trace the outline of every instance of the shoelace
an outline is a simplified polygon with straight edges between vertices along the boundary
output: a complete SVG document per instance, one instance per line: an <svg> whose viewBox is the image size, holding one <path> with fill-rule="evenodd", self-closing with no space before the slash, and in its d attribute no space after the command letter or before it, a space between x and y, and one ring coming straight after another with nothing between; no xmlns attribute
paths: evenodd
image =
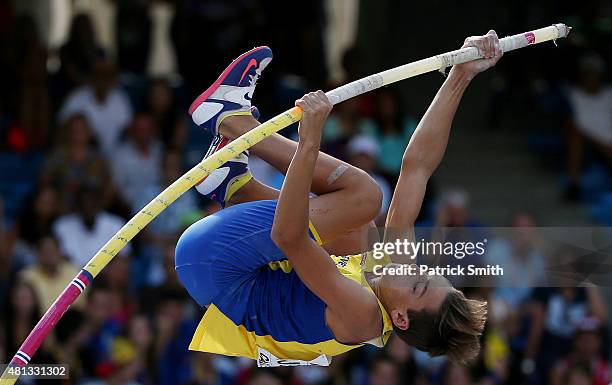
<svg viewBox="0 0 612 385"><path fill-rule="evenodd" d="M260 76L260 74L256 72L255 75L249 75L249 87L254 87L256 84Z"/></svg>
<svg viewBox="0 0 612 385"><path fill-rule="evenodd" d="M249 89L248 93L249 97L252 97L256 86L256 84L261 74L256 72L255 75L249 75L249 84L248 89Z"/></svg>

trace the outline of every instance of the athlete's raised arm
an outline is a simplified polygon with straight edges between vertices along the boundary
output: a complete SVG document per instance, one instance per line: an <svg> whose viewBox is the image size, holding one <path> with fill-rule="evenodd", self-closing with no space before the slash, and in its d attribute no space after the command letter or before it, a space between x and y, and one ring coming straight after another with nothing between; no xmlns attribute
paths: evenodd
<svg viewBox="0 0 612 385"><path fill-rule="evenodd" d="M457 108L465 90L475 75L495 65L502 55L497 34L492 30L483 36L468 37L462 47L475 46L485 58L454 66L418 125L404 153L399 179L394 192L386 222L385 241L393 241L397 239L414 239L413 225L421 208L427 182L441 161L446 148L452 122ZM403 256L391 256L395 263L411 263L408 259L401 260Z"/></svg>
<svg viewBox="0 0 612 385"><path fill-rule="evenodd" d="M299 142L295 153L289 166L279 197L272 230L272 238L281 249L297 241L309 240L308 230L309 220L309 197L315 166L319 152L322 128L327 117L332 109L332 105L321 90L314 93L309 93L294 103L303 110L303 116L298 128Z"/></svg>
<svg viewBox="0 0 612 385"><path fill-rule="evenodd" d="M365 316L380 317L380 313L374 296L369 294L361 285L341 275L328 253L309 236L309 196L315 164L319 153L322 127L332 107L327 97L322 91L306 95L295 103L303 110L303 115L299 128L299 143L286 175L277 204L271 236L273 240L286 256L304 284L325 302L336 318L352 318L356 311ZM341 324L351 324L343 320ZM351 311L343 311L350 307ZM357 325L353 318L352 324Z"/></svg>

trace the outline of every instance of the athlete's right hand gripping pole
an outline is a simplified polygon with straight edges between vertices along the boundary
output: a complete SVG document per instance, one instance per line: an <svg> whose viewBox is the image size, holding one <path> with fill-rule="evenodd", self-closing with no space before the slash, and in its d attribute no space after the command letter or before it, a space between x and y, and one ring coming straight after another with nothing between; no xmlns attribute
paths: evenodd
<svg viewBox="0 0 612 385"><path fill-rule="evenodd" d="M451 66L482 58L476 47L466 47L393 68L349 83L327 92L326 94L333 105L337 104L354 97L381 87L412 77L425 73L444 69ZM561 23L527 32L505 37L499 40L501 52L508 52L528 46L567 37L572 28ZM300 120L301 116L301 108L295 107L252 129L253 137L260 136L260 140ZM248 138L247 148L257 143L253 138ZM242 152L242 146L235 149L237 153ZM231 144L238 142L240 137Z"/></svg>
<svg viewBox="0 0 612 385"><path fill-rule="evenodd" d="M431 57L397 67L366 77L329 91L327 95L334 105L348 99L380 87L389 84L425 73L446 68L455 65L482 58L475 47L467 47ZM507 52L531 45L566 37L572 29L564 24L555 24L551 26L503 38L499 40L501 52Z"/></svg>

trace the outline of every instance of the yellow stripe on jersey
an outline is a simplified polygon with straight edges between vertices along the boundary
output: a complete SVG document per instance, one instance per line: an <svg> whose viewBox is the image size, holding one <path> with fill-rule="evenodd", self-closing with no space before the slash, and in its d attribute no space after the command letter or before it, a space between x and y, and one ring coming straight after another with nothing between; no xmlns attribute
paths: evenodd
<svg viewBox="0 0 612 385"><path fill-rule="evenodd" d="M309 361L323 355L332 356L341 354L362 345L344 345L333 339L313 344L306 344L298 342L283 342L277 341L270 335L260 336L240 325L235 324L212 303L198 326L189 348L191 350L234 356L241 356L257 360L258 347L265 349L279 358ZM331 256L340 272L346 277L359 283L373 293L363 275L361 264L362 255L350 255L348 256ZM392 322L388 314L380 302L378 301L383 319L383 329L380 337L370 343L381 348L387 342L392 330ZM291 272L292 268L289 261L284 260L270 263L269 267L274 270L279 269L286 273Z"/></svg>
<svg viewBox="0 0 612 385"><path fill-rule="evenodd" d="M309 223L309 229L314 238L318 245L323 245L323 242L316 229L314 225L310 220Z"/></svg>
<svg viewBox="0 0 612 385"><path fill-rule="evenodd" d="M314 344L305 344L297 342L278 342L270 335L259 336L252 332L247 330L244 326L235 324L214 305L210 305L199 325L189 347L190 350L221 354L229 356L241 356L257 360L257 347L263 348L280 358L310 361L323 354L331 356L343 353L359 346L360 345L345 345L333 340L329 340Z"/></svg>

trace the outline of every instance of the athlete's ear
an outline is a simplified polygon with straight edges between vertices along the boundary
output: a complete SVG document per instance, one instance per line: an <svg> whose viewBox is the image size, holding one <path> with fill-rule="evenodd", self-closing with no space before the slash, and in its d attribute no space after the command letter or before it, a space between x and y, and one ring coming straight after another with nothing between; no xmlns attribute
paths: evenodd
<svg viewBox="0 0 612 385"><path fill-rule="evenodd" d="M403 330L407 330L409 326L409 319L408 317L407 310L403 310L395 309L391 311L390 315L393 323L398 329Z"/></svg>

